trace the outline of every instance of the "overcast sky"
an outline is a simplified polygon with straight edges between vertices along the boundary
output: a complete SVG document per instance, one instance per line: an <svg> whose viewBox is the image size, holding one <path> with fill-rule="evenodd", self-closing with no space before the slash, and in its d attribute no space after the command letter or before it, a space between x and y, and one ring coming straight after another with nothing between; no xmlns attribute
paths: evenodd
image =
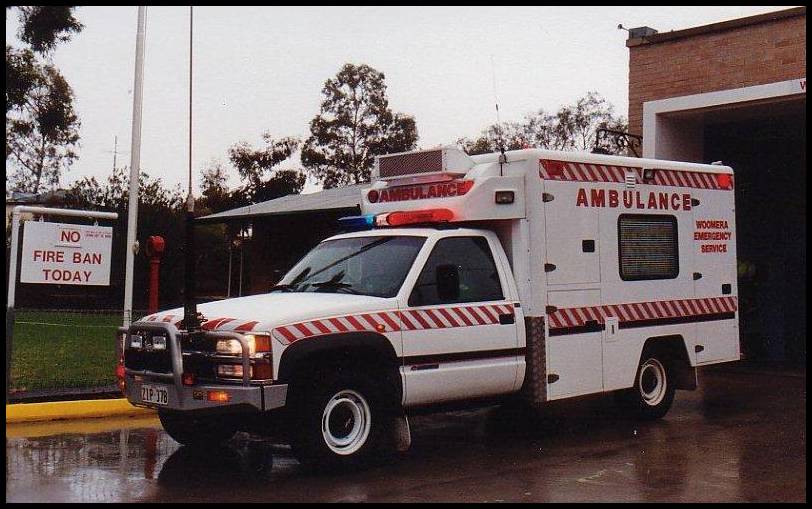
<svg viewBox="0 0 812 509"><path fill-rule="evenodd" d="M628 51L625 46L626 32L616 29L619 22L627 28L647 25L663 32L782 9L776 6L688 7L195 7L194 12L194 177L198 180L201 167L213 157L227 161L227 147L242 139L257 145L266 129L276 137L309 135L308 123L318 111L323 83L347 62L366 63L385 73L391 109L416 117L420 147L452 143L461 136L474 136L495 120L493 75L495 71L502 121L511 121L540 108L552 111L592 90L600 92L625 116L628 108ZM118 166L129 165L135 42L137 11L136 7L79 7L76 13L85 30L55 51L52 58L75 91L78 114L82 122L80 158L62 180L63 187L84 176L106 177L112 171L114 136L118 135ZM149 7L147 19L141 167L171 185L185 183L188 165L188 7ZM6 11L6 42L18 46L16 11ZM279 167L299 167L298 156ZM319 189L309 181L305 192ZM233 174L231 185L239 183Z"/></svg>

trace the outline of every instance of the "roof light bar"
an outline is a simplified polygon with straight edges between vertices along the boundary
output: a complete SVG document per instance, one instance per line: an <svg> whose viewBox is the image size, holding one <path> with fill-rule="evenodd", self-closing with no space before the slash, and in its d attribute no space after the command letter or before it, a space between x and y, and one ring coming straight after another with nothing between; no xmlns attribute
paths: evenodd
<svg viewBox="0 0 812 509"><path fill-rule="evenodd" d="M339 223L344 227L348 229L370 229L376 227L389 227L416 224L448 222L454 218L454 214L451 210L443 208L431 209L409 211L399 211L379 214L377 215L347 216L339 219Z"/></svg>
<svg viewBox="0 0 812 509"><path fill-rule="evenodd" d="M439 209L431 209L411 211L399 211L377 216L375 222L377 226L399 226L411 224L447 222L452 220L454 216L453 212L448 209L437 208Z"/></svg>

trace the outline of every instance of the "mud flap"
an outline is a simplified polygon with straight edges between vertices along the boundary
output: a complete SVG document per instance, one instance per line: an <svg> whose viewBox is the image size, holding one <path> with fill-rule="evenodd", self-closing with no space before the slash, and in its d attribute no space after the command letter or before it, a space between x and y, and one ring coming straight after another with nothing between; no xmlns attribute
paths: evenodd
<svg viewBox="0 0 812 509"><path fill-rule="evenodd" d="M682 390L696 390L698 386L698 380L697 369L684 362L676 362L674 368L674 388Z"/></svg>
<svg viewBox="0 0 812 509"><path fill-rule="evenodd" d="M394 418L392 422L391 431L391 438L394 449L397 452L405 452L410 448L411 442L411 434L407 416L404 414Z"/></svg>

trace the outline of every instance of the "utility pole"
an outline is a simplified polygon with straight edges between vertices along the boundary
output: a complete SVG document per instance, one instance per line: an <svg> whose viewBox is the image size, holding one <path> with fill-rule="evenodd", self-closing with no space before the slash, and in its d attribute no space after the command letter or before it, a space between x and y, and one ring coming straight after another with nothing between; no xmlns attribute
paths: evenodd
<svg viewBox="0 0 812 509"><path fill-rule="evenodd" d="M131 145L128 219L126 253L125 280L124 310L123 325L128 328L132 321L133 284L134 270L134 258L138 248L136 239L139 190L140 158L141 126L143 95L144 46L146 22L146 6L138 6L138 13L134 85L133 113Z"/></svg>

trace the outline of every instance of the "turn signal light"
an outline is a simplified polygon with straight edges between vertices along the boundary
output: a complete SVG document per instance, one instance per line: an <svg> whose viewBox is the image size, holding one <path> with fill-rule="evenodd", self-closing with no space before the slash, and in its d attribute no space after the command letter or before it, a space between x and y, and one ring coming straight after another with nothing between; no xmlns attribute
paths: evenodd
<svg viewBox="0 0 812 509"><path fill-rule="evenodd" d="M228 392L224 391L207 391L207 400L213 402L227 402L230 400L230 396Z"/></svg>

